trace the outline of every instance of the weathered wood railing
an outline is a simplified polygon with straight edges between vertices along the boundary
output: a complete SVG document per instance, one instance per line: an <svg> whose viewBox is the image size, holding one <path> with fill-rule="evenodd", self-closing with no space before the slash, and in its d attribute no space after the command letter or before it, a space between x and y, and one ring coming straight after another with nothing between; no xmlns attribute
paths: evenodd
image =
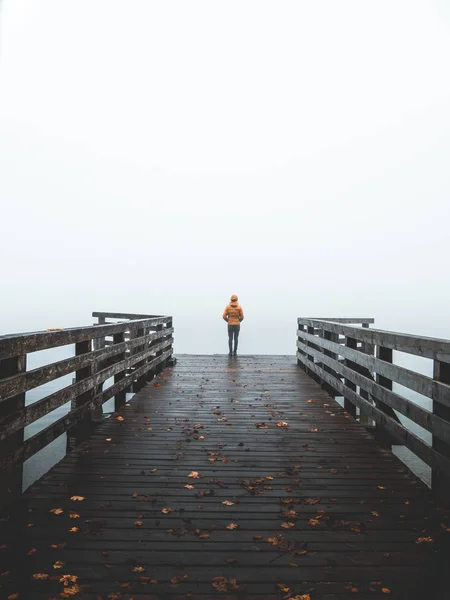
<svg viewBox="0 0 450 600"><path fill-rule="evenodd" d="M439 496L450 497L450 341L371 329L372 319L320 319L298 318L297 362L312 377L323 385L332 395L344 397L344 407L352 416L356 416L356 407L365 415L375 422L375 431L379 438L389 443L404 445L432 468L432 488ZM429 377L393 363L393 350L433 360L433 377ZM394 382L432 400L432 410L427 410L399 393L392 390ZM397 411L433 435L431 446L405 427L398 418Z"/></svg>
<svg viewBox="0 0 450 600"><path fill-rule="evenodd" d="M124 403L127 391L137 391L172 361L173 336L172 317L115 313L92 313L100 322L92 326L46 331L24 334L0 336L0 506L6 504L21 492L23 463L64 433L68 433L68 451L90 434L91 424L101 415L103 403L114 397L116 409ZM27 371L27 355L36 351L74 345L74 356L69 358ZM74 374L72 384L26 406L25 392L69 374ZM71 411L28 439L24 438L24 428L45 416L71 401ZM115 382L104 390L104 383L113 377ZM121 322L106 322L106 318L121 319Z"/></svg>

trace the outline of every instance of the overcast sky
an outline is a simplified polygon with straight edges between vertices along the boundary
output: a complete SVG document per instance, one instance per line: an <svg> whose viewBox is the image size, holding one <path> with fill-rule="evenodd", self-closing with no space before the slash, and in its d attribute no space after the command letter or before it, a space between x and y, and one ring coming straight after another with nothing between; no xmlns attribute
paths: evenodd
<svg viewBox="0 0 450 600"><path fill-rule="evenodd" d="M246 317L241 330L242 353L295 353L296 316L374 316L379 327L450 338L449 230L450 204L450 3L446 0L241 0L237 1L109 0L3 0L0 21L0 113L1 291L0 333L88 324L93 309L173 314L178 352L227 352L222 311L232 292L239 295Z"/></svg>

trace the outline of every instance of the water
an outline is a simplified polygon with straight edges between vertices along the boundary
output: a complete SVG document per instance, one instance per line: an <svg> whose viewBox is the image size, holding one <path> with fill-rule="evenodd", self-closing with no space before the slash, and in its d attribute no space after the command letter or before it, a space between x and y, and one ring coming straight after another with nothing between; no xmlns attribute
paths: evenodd
<svg viewBox="0 0 450 600"><path fill-rule="evenodd" d="M32 483L44 475L53 466L65 456L66 450L67 436L65 433L24 463L23 490L27 489ZM62 347L28 354L27 371L50 363L74 356L74 345ZM393 446L393 452L421 479L429 486L431 485L431 470L429 466L403 446ZM27 392L26 401L27 406L71 384L74 376L72 373ZM409 355L394 351L394 363L431 377L433 368L432 360ZM25 439L27 439L68 413L70 409L70 401L25 428ZM394 383L393 390L428 410L432 409L432 400ZM431 445L432 435L406 417L398 414L402 424L426 442ZM103 404L103 414L111 414L114 410L114 398ZM108 388L113 382L113 378L105 382L104 389ZM127 401L131 398L133 394L127 394ZM338 402L343 403L343 398L337 398Z"/></svg>

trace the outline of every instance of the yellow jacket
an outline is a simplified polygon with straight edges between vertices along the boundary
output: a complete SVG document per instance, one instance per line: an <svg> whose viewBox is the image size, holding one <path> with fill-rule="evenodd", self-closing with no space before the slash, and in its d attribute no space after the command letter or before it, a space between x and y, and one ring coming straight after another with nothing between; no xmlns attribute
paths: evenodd
<svg viewBox="0 0 450 600"><path fill-rule="evenodd" d="M244 318L243 310L237 301L238 299L236 295L231 296L231 301L225 308L223 315L223 319L228 322L229 325L239 325Z"/></svg>

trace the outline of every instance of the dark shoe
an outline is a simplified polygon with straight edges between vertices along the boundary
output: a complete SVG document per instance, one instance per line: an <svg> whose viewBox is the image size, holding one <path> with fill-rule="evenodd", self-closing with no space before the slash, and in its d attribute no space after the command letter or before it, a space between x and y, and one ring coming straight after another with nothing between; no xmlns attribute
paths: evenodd
<svg viewBox="0 0 450 600"><path fill-rule="evenodd" d="M233 355L234 353L234 356L237 356L237 351L234 351Z"/></svg>
<svg viewBox="0 0 450 600"><path fill-rule="evenodd" d="M231 357L232 356L232 352L229 352L228 356Z"/></svg>

